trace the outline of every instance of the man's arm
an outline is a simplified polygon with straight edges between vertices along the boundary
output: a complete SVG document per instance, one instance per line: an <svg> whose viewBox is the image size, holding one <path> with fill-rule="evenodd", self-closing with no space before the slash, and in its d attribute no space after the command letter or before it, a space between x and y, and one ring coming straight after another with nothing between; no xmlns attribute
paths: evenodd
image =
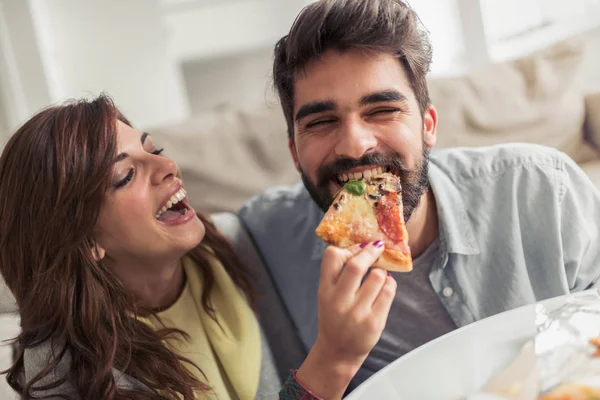
<svg viewBox="0 0 600 400"><path fill-rule="evenodd" d="M600 192L576 163L568 157L562 156L563 164L561 179L559 179L559 206L564 265L570 291L578 291L600 286L600 224Z"/></svg>

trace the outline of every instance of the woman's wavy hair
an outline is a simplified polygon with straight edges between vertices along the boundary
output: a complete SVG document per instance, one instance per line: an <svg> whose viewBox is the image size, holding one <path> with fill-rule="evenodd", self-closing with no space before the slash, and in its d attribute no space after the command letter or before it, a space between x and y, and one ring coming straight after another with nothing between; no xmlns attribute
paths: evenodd
<svg viewBox="0 0 600 400"><path fill-rule="evenodd" d="M16 359L7 376L8 383L25 398L39 398L35 391L56 388L67 382L75 388L76 395L83 399L194 399L194 392L211 390L208 383L199 381L186 366L190 361L174 353L163 342L167 337L186 333L172 329L155 330L135 317L146 315L152 310L145 310L111 270L95 261L92 251L97 220L109 185L117 150L116 126L118 120L130 125L108 97L103 95L93 100L75 100L44 109L25 123L9 140L0 159L0 272L16 299L21 321L22 331L16 340L19 349ZM207 229L203 243L212 248L234 281L247 296L252 299L250 278L228 242L205 216L198 214ZM40 345L49 340L58 350L43 370L25 383L21 378L24 372L24 351ZM201 266L204 278L203 305L208 312L213 312L208 297L214 282L203 247L198 246L188 254ZM138 380L150 389L125 389L117 387L113 368ZM52 377L59 363L65 357L70 358L69 371L65 377Z"/></svg>

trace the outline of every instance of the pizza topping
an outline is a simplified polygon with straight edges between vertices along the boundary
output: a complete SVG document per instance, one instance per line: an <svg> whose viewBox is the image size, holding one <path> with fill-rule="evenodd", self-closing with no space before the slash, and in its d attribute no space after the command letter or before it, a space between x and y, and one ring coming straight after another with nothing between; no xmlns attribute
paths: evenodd
<svg viewBox="0 0 600 400"><path fill-rule="evenodd" d="M352 181L344 185L344 189L350 193L354 195L359 196L364 194L367 188L366 182L362 181Z"/></svg>
<svg viewBox="0 0 600 400"><path fill-rule="evenodd" d="M595 350L593 354L594 357L599 357L600 355L600 337L596 337L589 340L589 343L595 346L596 346Z"/></svg>
<svg viewBox="0 0 600 400"><path fill-rule="evenodd" d="M401 186L400 179L391 173L383 173L383 174L371 177L371 179L367 180L368 184L373 187L373 190L383 194L390 192L401 193Z"/></svg>
<svg viewBox="0 0 600 400"><path fill-rule="evenodd" d="M402 222L402 217L397 206L398 198L399 197L397 193L393 192L382 197L376 207L376 216L378 224L382 231L394 242L400 242L403 238Z"/></svg>
<svg viewBox="0 0 600 400"><path fill-rule="evenodd" d="M340 186L329 208L315 231L318 236L330 245L346 248L360 243L381 240L385 243L385 249L376 266L389 270L406 272L412 270L412 260L401 204L397 204L401 197L399 178L388 171L369 176L363 170L363 175L359 181L353 172L353 178L341 176L352 181L342 183L342 179L338 179Z"/></svg>

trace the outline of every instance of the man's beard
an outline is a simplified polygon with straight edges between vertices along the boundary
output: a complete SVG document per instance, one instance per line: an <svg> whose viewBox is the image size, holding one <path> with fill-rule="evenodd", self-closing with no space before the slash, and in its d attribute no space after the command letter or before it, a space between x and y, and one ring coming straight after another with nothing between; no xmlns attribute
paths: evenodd
<svg viewBox="0 0 600 400"><path fill-rule="evenodd" d="M423 194L429 189L428 173L430 152L429 148L424 145L421 159L413 170L406 168L399 153L388 155L378 153L368 153L359 159L341 158L320 168L318 174L316 185L311 182L302 170L301 177L304 185L314 201L325 213L333 202L333 195L329 190L330 181L337 180L338 175L343 173L350 169L363 166L379 166L388 167L390 171L400 178L402 186L402 195L404 214L404 220L408 221L413 212L418 206Z"/></svg>

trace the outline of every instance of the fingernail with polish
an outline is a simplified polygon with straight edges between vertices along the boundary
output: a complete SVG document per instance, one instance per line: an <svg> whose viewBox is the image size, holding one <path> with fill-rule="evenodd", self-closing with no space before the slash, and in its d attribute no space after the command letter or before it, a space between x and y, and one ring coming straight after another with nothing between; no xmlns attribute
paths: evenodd
<svg viewBox="0 0 600 400"><path fill-rule="evenodd" d="M389 272L387 272L387 276L390 277L393 275Z"/></svg>
<svg viewBox="0 0 600 400"><path fill-rule="evenodd" d="M369 244L367 243L363 243L358 247L363 248L364 248Z"/></svg>
<svg viewBox="0 0 600 400"><path fill-rule="evenodd" d="M383 246L383 241L379 240L376 241L372 244L376 247L380 247Z"/></svg>

